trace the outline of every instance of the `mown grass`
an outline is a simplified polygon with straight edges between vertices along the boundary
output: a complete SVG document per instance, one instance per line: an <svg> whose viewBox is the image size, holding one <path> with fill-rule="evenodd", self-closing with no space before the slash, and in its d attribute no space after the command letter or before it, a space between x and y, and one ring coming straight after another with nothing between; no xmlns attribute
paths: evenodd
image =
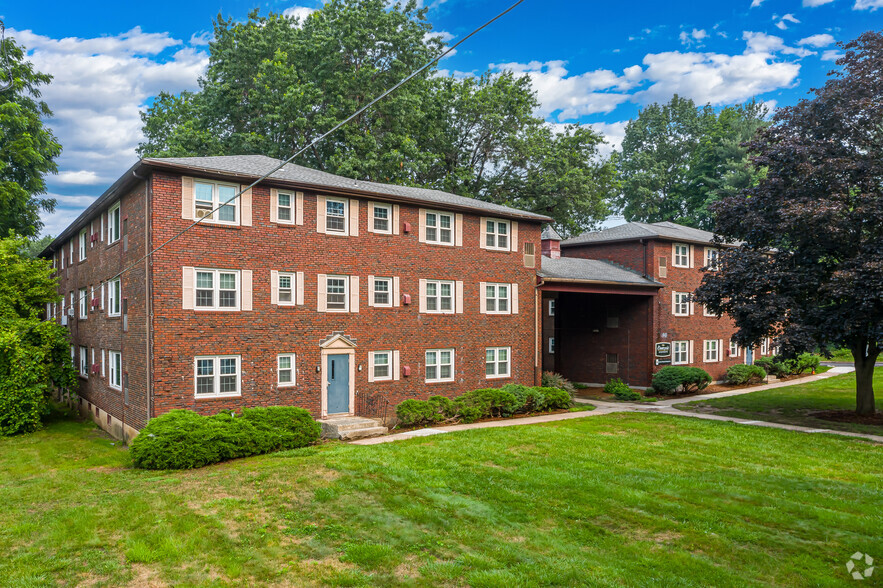
<svg viewBox="0 0 883 588"><path fill-rule="evenodd" d="M460 586L624 585L657 586L834 586L850 582L843 563L856 551L883 555L883 450L861 441L657 415L621 413L533 426L474 430L375 446L334 443L180 472L152 472L130 469L127 451L86 423L56 422L34 435L0 440L0 487L4 503L0 515L0 582L5 586L77 585L203 585Z"/></svg>
<svg viewBox="0 0 883 588"><path fill-rule="evenodd" d="M727 416L775 422L812 427L883 435L883 427L876 425L825 420L811 416L814 412L832 410L854 411L856 406L855 395L855 374L851 373L814 382L754 392L736 396L677 404L676 408L689 411L697 411ZM878 412L883 410L883 368L876 368L874 378L875 399Z"/></svg>

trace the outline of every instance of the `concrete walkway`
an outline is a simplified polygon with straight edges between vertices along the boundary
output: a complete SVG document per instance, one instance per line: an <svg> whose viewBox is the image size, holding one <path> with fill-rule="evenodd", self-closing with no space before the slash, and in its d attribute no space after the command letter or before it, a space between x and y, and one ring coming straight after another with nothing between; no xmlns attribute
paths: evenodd
<svg viewBox="0 0 883 588"><path fill-rule="evenodd" d="M868 434L806 427L763 421L737 418L683 411L677 409L675 405L689 402L740 395L765 390L803 384L853 372L853 367L836 367L824 373L795 380L762 385L754 387L682 398L677 398L648 403L611 402L598 400L576 399L577 403L594 405L596 410L502 420L422 429L379 437L357 440L352 443L362 445L371 445L465 430L536 424L596 416L620 412L639 412L663 414L673 416L732 422L745 425L773 428L812 434L824 433L859 438L883 444L883 436Z"/></svg>

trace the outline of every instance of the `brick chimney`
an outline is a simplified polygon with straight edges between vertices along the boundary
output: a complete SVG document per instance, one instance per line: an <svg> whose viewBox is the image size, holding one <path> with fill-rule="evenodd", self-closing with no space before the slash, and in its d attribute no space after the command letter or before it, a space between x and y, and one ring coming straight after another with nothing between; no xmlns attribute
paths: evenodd
<svg viewBox="0 0 883 588"><path fill-rule="evenodd" d="M542 232L541 237L541 251L542 255L555 259L560 258L560 244L561 238L555 230L551 226L547 226Z"/></svg>

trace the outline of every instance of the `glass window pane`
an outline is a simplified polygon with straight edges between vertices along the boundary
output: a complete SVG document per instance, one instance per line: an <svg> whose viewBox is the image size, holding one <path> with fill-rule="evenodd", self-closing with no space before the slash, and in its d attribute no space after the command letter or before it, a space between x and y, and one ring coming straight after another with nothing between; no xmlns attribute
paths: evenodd
<svg viewBox="0 0 883 588"><path fill-rule="evenodd" d="M219 202L217 203L221 204L225 203L236 195L238 191L235 187L232 186L218 185ZM229 204L235 204L235 199L234 201Z"/></svg>
<svg viewBox="0 0 883 588"><path fill-rule="evenodd" d="M231 205L222 206L218 212L218 218L223 221L230 222L235 222L235 207Z"/></svg>
<svg viewBox="0 0 883 588"><path fill-rule="evenodd" d="M231 273L221 273L219 277L220 281L220 288L229 290L236 289L236 275Z"/></svg>
<svg viewBox="0 0 883 588"><path fill-rule="evenodd" d="M439 379L451 379L451 365L443 365L439 367Z"/></svg>
<svg viewBox="0 0 883 588"><path fill-rule="evenodd" d="M196 290L196 306L201 307L210 307L214 305L213 292L212 290Z"/></svg>
<svg viewBox="0 0 883 588"><path fill-rule="evenodd" d="M212 202L212 184L197 183L199 182L195 183L194 192L195 200L210 203Z"/></svg>
<svg viewBox="0 0 883 588"><path fill-rule="evenodd" d="M197 375L212 375L214 372L214 361L211 359L198 359L197 362Z"/></svg>
<svg viewBox="0 0 883 588"><path fill-rule="evenodd" d="M506 362L508 359L508 349L504 348L502 348L497 351L498 361L502 362Z"/></svg>
<svg viewBox="0 0 883 588"><path fill-rule="evenodd" d="M236 293L237 292L233 291L224 290L219 292L219 306L228 308L236 306Z"/></svg>
<svg viewBox="0 0 883 588"><path fill-rule="evenodd" d="M426 352L426 364L429 365L433 365L437 363L437 353L434 351L430 351Z"/></svg>
<svg viewBox="0 0 883 588"><path fill-rule="evenodd" d="M440 286L441 296L444 297L450 297L451 295L452 289L452 285L449 283L441 283Z"/></svg>
<svg viewBox="0 0 883 588"><path fill-rule="evenodd" d="M282 369L289 369L291 366L291 357L289 356L280 356L279 359L279 368Z"/></svg>
<svg viewBox="0 0 883 588"><path fill-rule="evenodd" d="M291 196L288 194L278 193L278 205L281 207L290 207L291 203Z"/></svg>
<svg viewBox="0 0 883 588"><path fill-rule="evenodd" d="M433 213L427 213L426 216L426 223L427 227L435 227L437 224L437 218L435 214Z"/></svg>
<svg viewBox="0 0 883 588"><path fill-rule="evenodd" d="M197 272L196 281L196 287L202 289L209 289L213 288L213 274L209 272Z"/></svg>
<svg viewBox="0 0 883 588"><path fill-rule="evenodd" d="M504 236L508 234L508 224L502 222L497 224L497 231L499 235L503 235Z"/></svg>
<svg viewBox="0 0 883 588"><path fill-rule="evenodd" d="M435 366L427 365L426 370L426 379L431 380L437 379L437 369Z"/></svg>
<svg viewBox="0 0 883 588"><path fill-rule="evenodd" d="M441 351L439 355L440 355L440 363L445 364L450 364L451 362L451 357L452 353L449 351Z"/></svg>
<svg viewBox="0 0 883 588"><path fill-rule="evenodd" d="M452 223L452 217L449 215L439 215L439 223L440 227L446 229L451 227Z"/></svg>
<svg viewBox="0 0 883 588"><path fill-rule="evenodd" d="M237 390L236 376L220 376L220 393L229 393L236 392Z"/></svg>
<svg viewBox="0 0 883 588"><path fill-rule="evenodd" d="M221 358L220 361L220 374L235 374L236 372L237 359L233 358Z"/></svg>
<svg viewBox="0 0 883 588"><path fill-rule="evenodd" d="M290 276L283 276L279 275L279 288L284 289L291 289L291 281L292 281Z"/></svg>
<svg viewBox="0 0 883 588"><path fill-rule="evenodd" d="M212 394L214 391L214 377L197 377L197 385L196 394Z"/></svg>
<svg viewBox="0 0 883 588"><path fill-rule="evenodd" d="M487 376L491 376L495 375L495 364L493 363L486 363L486 374Z"/></svg>
<svg viewBox="0 0 883 588"><path fill-rule="evenodd" d="M280 220L291 221L291 208L284 208L280 207L278 210L278 219Z"/></svg>
<svg viewBox="0 0 883 588"><path fill-rule="evenodd" d="M292 381L292 377L291 370L280 370L279 375L279 381L282 383L289 383Z"/></svg>

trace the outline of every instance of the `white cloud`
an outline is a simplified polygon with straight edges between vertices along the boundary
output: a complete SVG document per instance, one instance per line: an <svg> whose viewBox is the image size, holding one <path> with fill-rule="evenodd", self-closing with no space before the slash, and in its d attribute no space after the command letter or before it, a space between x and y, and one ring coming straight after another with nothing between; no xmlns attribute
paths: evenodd
<svg viewBox="0 0 883 588"><path fill-rule="evenodd" d="M802 7L815 7L823 5L828 4L835 0L802 0Z"/></svg>
<svg viewBox="0 0 883 588"><path fill-rule="evenodd" d="M311 14L317 10L309 7L301 6L293 6L284 10L283 13L284 16L293 17L297 18L301 23Z"/></svg>
<svg viewBox="0 0 883 588"><path fill-rule="evenodd" d="M826 61L835 61L845 55L836 49L829 49L831 50L826 50L822 53L821 60Z"/></svg>
<svg viewBox="0 0 883 588"><path fill-rule="evenodd" d="M443 45L442 50L446 50L450 41L456 37L452 33L445 31L433 31L424 34L424 40L435 38L439 39ZM457 54L457 50L454 50L445 56L445 60Z"/></svg>
<svg viewBox="0 0 883 588"><path fill-rule="evenodd" d="M701 46L701 41L709 36L704 29L699 29L693 28L692 32L682 31L679 35L680 42L688 47L697 42Z"/></svg>
<svg viewBox="0 0 883 588"><path fill-rule="evenodd" d="M869 10L873 11L879 8L883 7L883 0L856 0L852 10Z"/></svg>
<svg viewBox="0 0 883 588"><path fill-rule="evenodd" d="M778 15L773 15L773 20L779 20L774 25L781 30L785 30L789 28L785 21L796 24L799 24L801 21L796 18L793 14L789 13L790 14L786 14L780 18Z"/></svg>
<svg viewBox="0 0 883 588"><path fill-rule="evenodd" d="M750 3L750 8L760 7L764 0L752 0L751 5Z"/></svg>
<svg viewBox="0 0 883 588"><path fill-rule="evenodd" d="M213 32L209 31L204 31L200 33L196 33L192 34L190 39L188 43L192 46L202 46L207 45L214 40Z"/></svg>
<svg viewBox="0 0 883 588"><path fill-rule="evenodd" d="M82 171L63 171L59 172L55 179L60 183L78 185L90 185L100 183L105 180L92 171L80 170Z"/></svg>
<svg viewBox="0 0 883 588"><path fill-rule="evenodd" d="M786 55L794 55L800 58L816 54L816 52L800 47L792 47L785 45L784 40L780 37L764 33L745 31L743 34L743 38L747 43L746 53L757 53L769 55L780 52Z"/></svg>
<svg viewBox="0 0 883 588"><path fill-rule="evenodd" d="M816 34L799 40L797 44L800 45L809 45L818 48L825 47L835 43L835 38L829 34Z"/></svg>

